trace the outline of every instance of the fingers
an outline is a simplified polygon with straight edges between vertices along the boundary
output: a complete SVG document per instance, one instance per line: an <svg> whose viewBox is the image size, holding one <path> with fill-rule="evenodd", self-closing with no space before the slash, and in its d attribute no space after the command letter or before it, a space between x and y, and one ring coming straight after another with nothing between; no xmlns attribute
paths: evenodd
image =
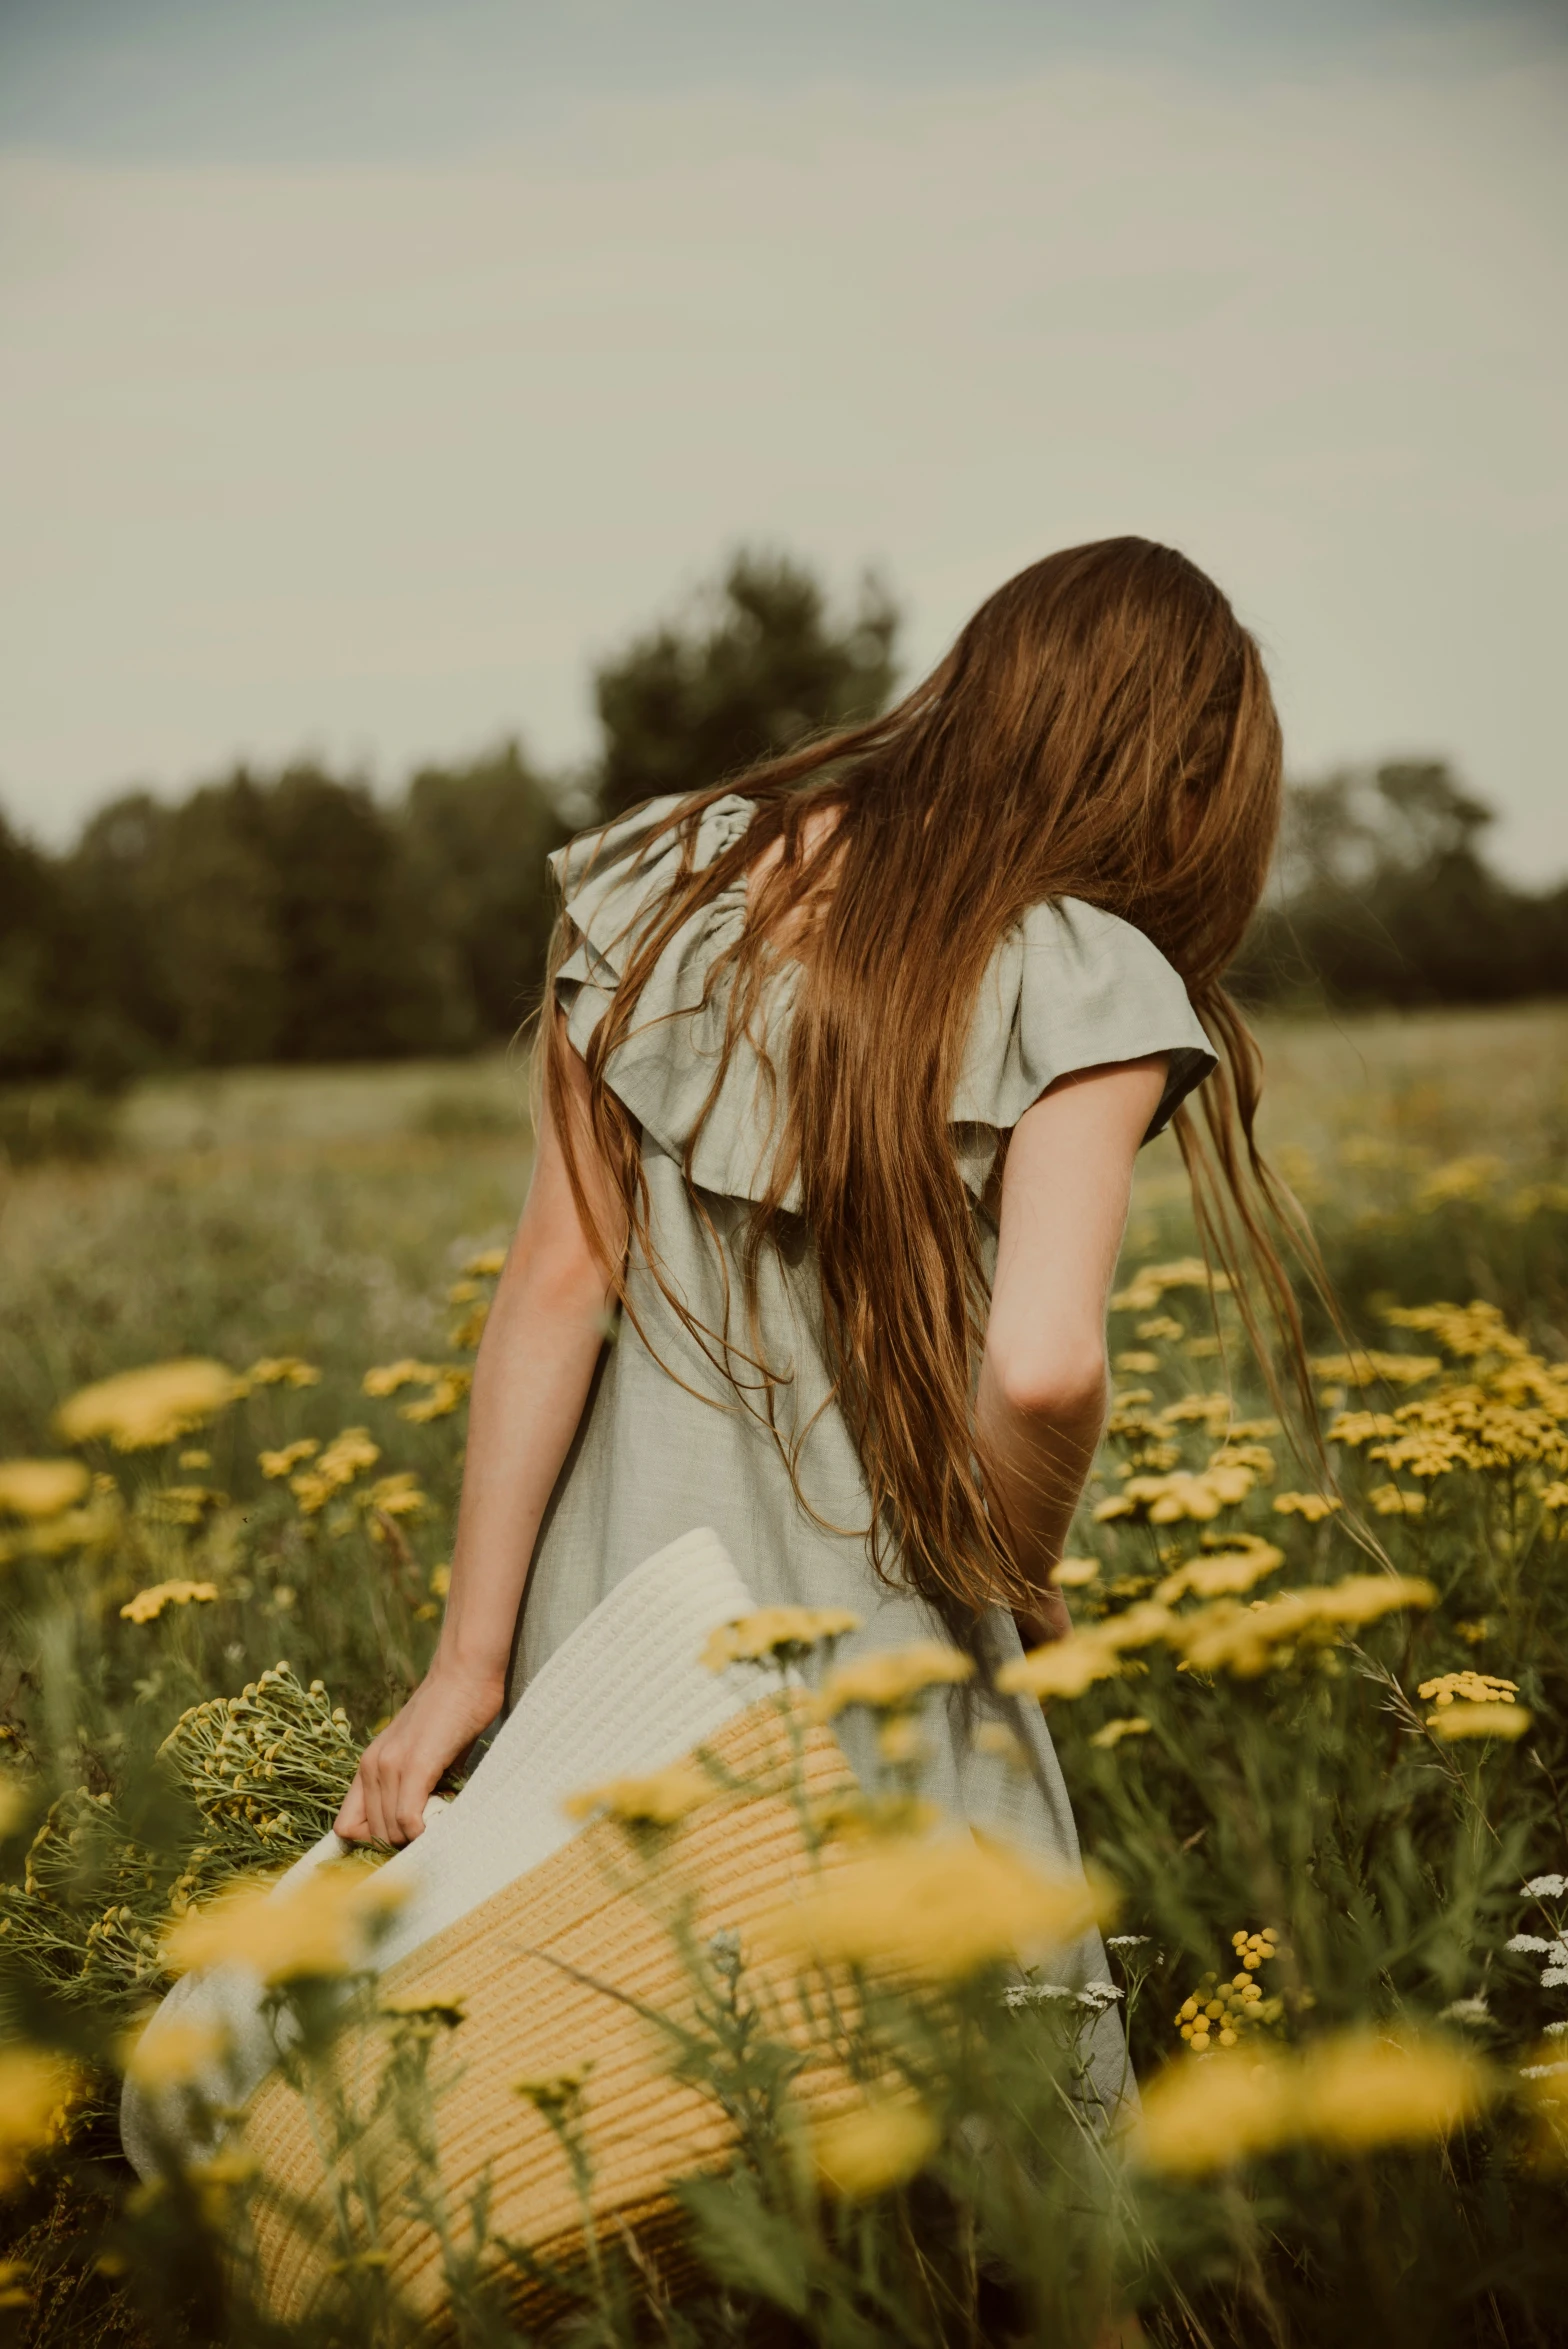
<svg viewBox="0 0 1568 2349"><path fill-rule="evenodd" d="M369 1840L371 1835L361 1774L357 1773L334 1823L334 1831L343 1840L354 1842Z"/></svg>
<svg viewBox="0 0 1568 2349"><path fill-rule="evenodd" d="M394 1803L396 1791L396 1772L385 1755L372 1746L362 1759L361 1772L365 1782L367 1811L374 1840L392 1845L400 1840L395 1831Z"/></svg>
<svg viewBox="0 0 1568 2349"><path fill-rule="evenodd" d="M347 1840L375 1841L398 1848L417 1838L424 1830L424 1808L436 1778L399 1760L379 1738L363 1752L356 1777L335 1824L336 1832Z"/></svg>

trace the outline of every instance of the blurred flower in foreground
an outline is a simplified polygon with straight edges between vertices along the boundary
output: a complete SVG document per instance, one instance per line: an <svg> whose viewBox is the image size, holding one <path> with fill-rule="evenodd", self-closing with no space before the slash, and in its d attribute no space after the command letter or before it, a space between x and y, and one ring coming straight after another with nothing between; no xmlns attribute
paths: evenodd
<svg viewBox="0 0 1568 2349"><path fill-rule="evenodd" d="M911 1972L935 1979L956 1980L1015 1954L1063 1946L1109 1915L1111 1902L1079 1875L1048 1876L1017 1855L994 1845L958 1838L888 1845L851 1860L829 1880L772 1914L766 1936L778 1951L820 1961Z"/></svg>
<svg viewBox="0 0 1568 2349"><path fill-rule="evenodd" d="M1529 1709L1517 1705L1510 1699L1505 1702L1471 1704L1462 1709L1435 1713L1427 1718L1426 1725L1440 1741L1447 1743L1463 1740L1495 1737L1511 1742L1521 1739L1532 1726L1533 1716Z"/></svg>
<svg viewBox="0 0 1568 2349"><path fill-rule="evenodd" d="M1089 1738L1089 1743L1094 1747L1103 1750L1113 1750L1125 1737L1145 1735L1151 1730L1151 1722L1142 1715L1119 1716L1107 1722Z"/></svg>
<svg viewBox="0 0 1568 2349"><path fill-rule="evenodd" d="M1259 1541L1244 1548L1227 1549L1192 1560L1178 1568L1158 1584L1155 1597L1168 1606L1189 1594L1207 1598L1243 1593L1285 1564L1284 1552L1273 1545Z"/></svg>
<svg viewBox="0 0 1568 2349"><path fill-rule="evenodd" d="M1431 1607L1437 1595L1433 1584L1423 1579L1382 1573L1347 1577L1338 1583L1283 1592L1273 1599L1246 1606L1222 1599L1191 1618L1180 1619L1179 1643L1185 1663L1205 1674L1224 1669L1239 1677L1254 1677L1287 1658L1301 1645L1322 1645L1343 1629L1360 1627L1402 1607Z"/></svg>
<svg viewBox="0 0 1568 2349"><path fill-rule="evenodd" d="M364 1963L380 1927L405 1897L405 1889L354 1863L318 1866L298 1887L274 1892L266 1885L242 1884L181 1919L165 1940L161 1956L170 1973L181 1974L203 1967L230 1964L246 1967L269 1985L307 1977L329 1977L355 1971Z"/></svg>
<svg viewBox="0 0 1568 2349"><path fill-rule="evenodd" d="M876 1710L902 1711L933 1686L965 1683L974 1675L974 1661L958 1649L939 1642L927 1641L865 1657L837 1668L828 1675L814 1708L817 1718L828 1721L850 1706L863 1705Z"/></svg>
<svg viewBox="0 0 1568 2349"><path fill-rule="evenodd" d="M1100 1571L1099 1561L1095 1558L1075 1557L1064 1557L1058 1563L1050 1579L1060 1588L1085 1587L1097 1579Z"/></svg>
<svg viewBox="0 0 1568 2349"><path fill-rule="evenodd" d="M627 1824L671 1826L714 1797L717 1789L712 1779L690 1763L680 1762L660 1771L641 1776L621 1777L568 1797L562 1805L569 1817L584 1819L602 1811Z"/></svg>
<svg viewBox="0 0 1568 2349"><path fill-rule="evenodd" d="M119 1609L120 1618L140 1624L157 1619L167 1607L215 1602L220 1594L214 1582L178 1579L145 1588Z"/></svg>
<svg viewBox="0 0 1568 2349"><path fill-rule="evenodd" d="M144 2029L129 2046L124 2059L125 2076L138 2087L155 2094L189 2085L223 2057L230 2043L226 2027L220 2020L170 2017L158 2030Z"/></svg>
<svg viewBox="0 0 1568 2349"><path fill-rule="evenodd" d="M930 2111L914 2096L890 2096L838 2114L812 2130L812 2159L825 2189L843 2199L867 2199L907 2182L925 2165L940 2143L940 2131Z"/></svg>
<svg viewBox="0 0 1568 2349"><path fill-rule="evenodd" d="M49 2144L60 2130L77 2083L75 2071L63 2058L42 2049L16 2045L0 2049L0 2192L6 2191L23 2176L29 2157Z"/></svg>
<svg viewBox="0 0 1568 2349"><path fill-rule="evenodd" d="M122 1373L84 1388L59 1408L55 1423L68 1441L78 1443L106 1437L122 1452L161 1446L197 1429L245 1391L245 1384L221 1363L204 1357L172 1361Z"/></svg>
<svg viewBox="0 0 1568 2349"><path fill-rule="evenodd" d="M274 1385L287 1385L296 1389L309 1387L320 1383L322 1376L320 1368L294 1356L264 1358L252 1364L245 1374L245 1381L252 1388Z"/></svg>
<svg viewBox="0 0 1568 2349"><path fill-rule="evenodd" d="M1394 1515L1417 1516L1423 1515L1427 1508L1427 1496L1421 1492L1403 1489L1392 1483L1386 1483L1371 1490L1367 1496L1370 1505L1377 1514L1388 1516Z"/></svg>
<svg viewBox="0 0 1568 2349"><path fill-rule="evenodd" d="M312 1438L301 1438L279 1449L261 1451L257 1458L264 1477L274 1480L290 1476L301 1464L313 1458L321 1450L318 1441Z"/></svg>
<svg viewBox="0 0 1568 2349"><path fill-rule="evenodd" d="M815 1647L859 1629L861 1618L847 1609L779 1606L761 1609L715 1628L705 1643L700 1660L709 1671L718 1672L737 1662L784 1665L801 1660Z"/></svg>
<svg viewBox="0 0 1568 2349"><path fill-rule="evenodd" d="M1131 2137L1135 2156L1148 2166L1175 2175L1199 2175L1297 2142L1344 2154L1442 2137L1479 2114L1494 2087L1489 2073L1474 2056L1441 2040L1390 2036L1359 2028L1328 2036L1298 2056L1257 2049L1211 2056L1200 2064L1173 2063L1146 2088L1142 2115Z"/></svg>
<svg viewBox="0 0 1568 2349"><path fill-rule="evenodd" d="M1124 1669L1117 1649L1096 1630L1078 1632L1036 1648L1002 1667L996 1675L996 1686L1003 1695L1030 1695L1041 1699L1078 1696L1097 1680L1117 1676Z"/></svg>
<svg viewBox="0 0 1568 2349"><path fill-rule="evenodd" d="M1315 1493L1289 1491L1281 1493L1274 1498L1273 1509L1278 1514L1299 1516L1308 1524L1316 1524L1342 1509L1344 1503L1336 1497Z"/></svg>
<svg viewBox="0 0 1568 2349"><path fill-rule="evenodd" d="M88 1470L79 1462L67 1459L12 1459L0 1461L0 1510L27 1518L38 1519L56 1516L80 1500L88 1488Z"/></svg>

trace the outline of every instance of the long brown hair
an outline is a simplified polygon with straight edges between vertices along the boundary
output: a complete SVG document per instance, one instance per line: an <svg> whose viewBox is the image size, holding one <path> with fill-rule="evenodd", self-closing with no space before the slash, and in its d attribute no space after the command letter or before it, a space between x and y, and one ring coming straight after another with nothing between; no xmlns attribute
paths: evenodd
<svg viewBox="0 0 1568 2349"><path fill-rule="evenodd" d="M1281 736L1260 652L1219 589L1179 552L1130 536L1059 552L1023 571L987 599L937 668L880 719L824 738L683 801L654 831L653 847L681 844L678 877L635 928L615 996L586 1050L594 1144L623 1200L635 1244L658 1271L636 1125L605 1078L655 964L680 927L774 852L739 936L708 973L709 1000L726 987L727 1046L707 1106L742 1035L758 1040L760 987L787 952L800 955L777 1145L767 1196L754 1204L740 1256L749 1342L701 1327L667 1282L667 1299L742 1395L760 1388L770 1420L774 1378L757 1342L757 1268L794 1187L815 1245L829 1367L870 1487L872 1556L880 1572L922 1590L952 1620L994 1602L1027 1607L1031 1595L988 1504L970 1405L987 1304L974 1212L955 1159L948 1119L978 991L994 949L1031 906L1076 897L1139 928L1176 968L1221 1060L1193 1114L1175 1120L1205 1249L1230 1277L1267 1370L1255 1299L1286 1338L1293 1383L1311 1405L1295 1301L1268 1224L1293 1225L1293 1203L1271 1180L1253 1139L1262 1065L1223 979L1263 889L1281 813ZM742 834L700 870L693 861L698 822L707 806L737 787L756 811ZM559 1113L567 1046L556 1022L545 1023L546 1088ZM558 1115L579 1207L590 1213L566 1118ZM577 939L563 916L552 953L551 980Z"/></svg>

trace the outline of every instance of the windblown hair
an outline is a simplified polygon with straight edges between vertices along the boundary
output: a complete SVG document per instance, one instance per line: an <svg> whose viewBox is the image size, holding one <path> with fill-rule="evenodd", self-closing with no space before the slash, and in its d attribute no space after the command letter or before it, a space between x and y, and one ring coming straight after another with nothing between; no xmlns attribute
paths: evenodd
<svg viewBox="0 0 1568 2349"><path fill-rule="evenodd" d="M1221 1060L1193 1113L1175 1119L1206 1254L1228 1275L1277 1396L1258 1308L1284 1338L1289 1382L1311 1411L1299 1319L1271 1228L1300 1237L1295 1206L1269 1175L1254 1140L1261 1057L1222 980L1264 888L1281 812L1281 736L1259 649L1217 587L1179 552L1130 536L1059 552L1021 572L981 606L938 667L883 717L818 740L682 802L653 837L682 843L677 879L636 930L618 989L587 1050L593 1145L624 1201L634 1245L658 1272L636 1124L605 1080L655 963L685 922L774 851L737 942L714 963L708 993L727 987L727 1050L759 1033L760 987L787 954L801 959L770 1189L753 1207L740 1261L753 1338L760 1255L780 1234L784 1200L796 1178L818 1264L828 1364L867 1478L877 1570L917 1587L955 1621L991 1603L1028 1607L1032 1596L988 1503L970 1402L988 1305L975 1216L955 1159L949 1115L981 980L996 947L1032 906L1075 897L1134 924L1174 965ZM756 810L744 833L703 869L693 864L697 824L710 803L737 788ZM666 1282L663 1293L736 1387L771 1384L761 1353L699 1326ZM545 1022L545 1073L580 1210L593 1222L563 1103L565 1035ZM552 948L551 980L577 939L564 917Z"/></svg>

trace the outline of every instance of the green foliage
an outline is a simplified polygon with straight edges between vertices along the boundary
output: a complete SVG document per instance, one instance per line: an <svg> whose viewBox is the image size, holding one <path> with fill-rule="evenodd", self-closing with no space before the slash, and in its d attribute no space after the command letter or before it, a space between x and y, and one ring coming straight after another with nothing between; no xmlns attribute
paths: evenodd
<svg viewBox="0 0 1568 2349"><path fill-rule="evenodd" d="M1494 812L1460 786L1445 763L1408 761L1344 772L1290 790L1275 888L1234 973L1243 991L1260 1000L1326 1000L1340 1005L1491 1003L1568 993L1568 889L1536 895L1515 889L1488 868L1480 842Z"/></svg>
<svg viewBox="0 0 1568 2349"><path fill-rule="evenodd" d="M364 787L302 764L266 780L242 770L173 804L134 792L98 812L69 856L52 862L0 830L0 904L15 915L0 937L0 1080L70 1073L103 1092L142 1068L340 1061L468 1051L509 1035L532 1007L552 916L545 858L567 833L551 792L511 744L467 767L422 769L399 805L387 806Z"/></svg>
<svg viewBox="0 0 1568 2349"><path fill-rule="evenodd" d="M898 611L877 581L866 579L853 612L840 622L830 618L822 588L809 570L785 556L742 551L685 621L664 622L597 669L593 686L604 738L598 790L603 813L615 814L653 796L702 790L760 760L784 752L814 732L873 717L887 700L894 680Z"/></svg>

